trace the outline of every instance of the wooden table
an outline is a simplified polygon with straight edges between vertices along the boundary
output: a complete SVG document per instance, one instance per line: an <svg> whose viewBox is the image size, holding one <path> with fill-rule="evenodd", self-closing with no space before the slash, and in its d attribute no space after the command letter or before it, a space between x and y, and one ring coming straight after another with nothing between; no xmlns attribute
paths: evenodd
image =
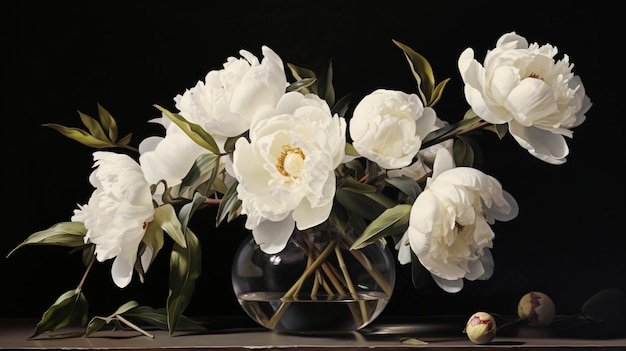
<svg viewBox="0 0 626 351"><path fill-rule="evenodd" d="M388 319L378 320L371 325L358 332L328 335L294 335L278 333L261 328L248 321L237 318L212 319L207 325L210 331L199 334L177 332L170 336L167 331L155 330L150 331L154 338L148 337L134 331L118 331L102 330L88 337L81 337L58 339L43 335L30 339L36 324L36 320L26 319L0 319L0 350L85 350L89 349L112 350L256 350L352 350L363 350L380 349L386 351L418 348L425 350L433 349L442 350L450 349L495 350L512 349L535 350L626 350L626 335L613 338L586 338L556 337L544 329L526 327L518 328L512 335L498 335L491 343L484 345L476 345L470 342L462 331L465 322L459 318L447 317L438 317L408 322ZM424 341L422 345L407 344L401 341L407 337ZM71 329L67 331L81 331L85 329Z"/></svg>

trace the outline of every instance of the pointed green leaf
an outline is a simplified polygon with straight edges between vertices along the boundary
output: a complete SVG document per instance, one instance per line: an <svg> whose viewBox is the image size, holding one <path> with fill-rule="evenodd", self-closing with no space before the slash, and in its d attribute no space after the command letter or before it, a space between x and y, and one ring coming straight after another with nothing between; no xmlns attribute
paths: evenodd
<svg viewBox="0 0 626 351"><path fill-rule="evenodd" d="M213 183L213 180L216 176L219 168L220 156L210 153L212 154L203 154L198 156L191 168L185 177L182 179L179 192L183 192L196 189L203 183L208 181L208 186ZM207 190L201 192L205 193Z"/></svg>
<svg viewBox="0 0 626 351"><path fill-rule="evenodd" d="M73 289L62 294L48 310L44 312L41 320L37 325L34 333L31 338L35 337L45 332L50 332L67 326L76 325L84 326L87 322L88 314L88 303L81 289Z"/></svg>
<svg viewBox="0 0 626 351"><path fill-rule="evenodd" d="M346 180L341 184L341 188L344 190L353 191L351 192L370 193L375 193L377 192L377 188L371 185L359 182L353 178L346 178Z"/></svg>
<svg viewBox="0 0 626 351"><path fill-rule="evenodd" d="M332 60L328 60L322 68L318 78L318 86L317 84L318 91L318 95L327 102L330 107L333 107L335 103L335 93L332 81L333 81L333 75Z"/></svg>
<svg viewBox="0 0 626 351"><path fill-rule="evenodd" d="M505 137L508 132L508 123L504 123L502 124L492 124L485 127L484 129L494 132L497 136L499 140L501 140Z"/></svg>
<svg viewBox="0 0 626 351"><path fill-rule="evenodd" d="M142 241L144 244L152 249L151 257L146 268L142 267L139 259L135 262L139 266L137 270L141 274L143 270L149 268L164 245L164 231L163 227L167 227L172 224L162 224L162 222L166 221L165 218L173 218L177 221L176 214L167 214L159 213L157 216L156 212L168 211L160 209L164 206L155 209L155 217L159 217L160 219L149 222L146 228ZM172 238L176 237L175 241L178 240L185 246L184 239L181 228L178 223L178 232L170 228Z"/></svg>
<svg viewBox="0 0 626 351"><path fill-rule="evenodd" d="M109 141L113 142L108 137L103 130L99 122L95 119L79 111L77 111L83 123L87 128L87 129L92 136L99 140L105 141Z"/></svg>
<svg viewBox="0 0 626 351"><path fill-rule="evenodd" d="M190 302L195 287L195 283L201 272L201 250L200 243L194 233L188 228L185 233L187 245L186 249L174 243L170 259L169 289L169 293L167 301L167 310L168 328L170 335L177 329L179 321L183 312Z"/></svg>
<svg viewBox="0 0 626 351"><path fill-rule="evenodd" d="M398 47L402 49L409 64L417 84L420 95L425 106L430 106L429 103L431 102L435 84L435 80L433 71L429 62L421 55L408 46L398 41L394 40L393 41Z"/></svg>
<svg viewBox="0 0 626 351"><path fill-rule="evenodd" d="M379 193L364 193L347 190L343 187L336 190L336 200L344 207L348 210L353 212L366 219L373 220L389 207L381 204L382 201L388 204L393 202L387 198L388 202L385 200L381 200L386 197Z"/></svg>
<svg viewBox="0 0 626 351"><path fill-rule="evenodd" d="M87 132L81 129L75 128L71 128L56 124L50 123L46 124L43 124L43 126L51 128L55 130L68 138L69 138L89 147L101 149L102 148L109 148L116 147L116 144L110 142L97 139Z"/></svg>
<svg viewBox="0 0 626 351"><path fill-rule="evenodd" d="M453 154L455 165L458 167L472 167L474 163L474 151L472 148L471 144L468 143L465 138L459 137L453 146Z"/></svg>
<svg viewBox="0 0 626 351"><path fill-rule="evenodd" d="M107 132L109 140L113 141L113 142L117 141L118 135L118 129L117 124L115 120L109 112L103 106L98 103L97 106L100 123L103 129Z"/></svg>
<svg viewBox="0 0 626 351"><path fill-rule="evenodd" d="M411 345L423 345L428 344L428 342L412 337L401 337L401 343Z"/></svg>
<svg viewBox="0 0 626 351"><path fill-rule="evenodd" d="M473 118L463 119L457 122L440 128L427 134L427 135L422 142L421 149L425 149L426 148L439 143L452 137L457 133L468 129L473 127L482 122L482 119L479 117L471 117Z"/></svg>
<svg viewBox="0 0 626 351"><path fill-rule="evenodd" d="M226 139L224 146L224 149L226 153L232 153L235 149L235 145L238 139L242 138L243 137L247 139L249 139L249 131L247 131L239 135L234 137L230 137Z"/></svg>
<svg viewBox="0 0 626 351"><path fill-rule="evenodd" d="M148 306L140 306L122 314L124 317L130 319L143 321L163 330L168 330L167 315L166 308L161 308L155 309ZM206 328L187 317L181 314L177 327L177 330L193 331L206 331Z"/></svg>
<svg viewBox="0 0 626 351"><path fill-rule="evenodd" d="M124 313L138 306L138 303L135 301L129 301L121 306L112 314L106 317L96 316L92 318L87 327L87 332L86 330L85 336L89 336L100 329L107 324L117 321L116 316Z"/></svg>
<svg viewBox="0 0 626 351"><path fill-rule="evenodd" d="M195 142L202 147L210 151L215 154L220 154L220 150L212 136L207 132L200 126L196 124L189 122L182 116L178 114L175 114L162 107L158 105L153 105L161 111L179 127Z"/></svg>
<svg viewBox="0 0 626 351"><path fill-rule="evenodd" d="M351 94L349 94L339 99L332 107L331 112L333 115L336 114L341 117L345 117L349 108L349 103L351 98Z"/></svg>
<svg viewBox="0 0 626 351"><path fill-rule="evenodd" d="M409 177L403 176L399 177L385 178L386 182L395 187L404 193L410 198L414 201L417 197L422 191L422 189L416 181Z"/></svg>
<svg viewBox="0 0 626 351"><path fill-rule="evenodd" d="M241 201L237 195L237 189L238 183L236 180L230 187L227 191L222 198L217 212L216 219L216 226L220 224L226 217L228 213L235 212L237 208L241 208Z"/></svg>
<svg viewBox="0 0 626 351"><path fill-rule="evenodd" d="M289 63L287 63L287 65L295 79L297 80L301 80L309 78L316 78L316 76L315 72L309 69L305 68Z"/></svg>
<svg viewBox="0 0 626 351"><path fill-rule="evenodd" d="M346 155L351 156L359 157L361 156L351 143L346 143L345 147L345 151ZM360 168L362 169L362 165Z"/></svg>
<svg viewBox="0 0 626 351"><path fill-rule="evenodd" d="M409 219L412 206L407 204L400 204L386 210L369 224L360 236L355 240L350 249L359 249L377 241L378 240L385 237L404 233L408 227Z"/></svg>
<svg viewBox="0 0 626 351"><path fill-rule="evenodd" d="M312 86L317 82L317 78L304 78L306 79L302 79L290 84L286 89L287 92L296 91L301 91L304 93L308 93L310 92L308 88Z"/></svg>
<svg viewBox="0 0 626 351"><path fill-rule="evenodd" d="M191 202L184 205L180 210L178 216L179 221L184 231L188 230L187 226L192 216L198 208L203 205L204 201L206 197L196 192Z"/></svg>
<svg viewBox="0 0 626 351"><path fill-rule="evenodd" d="M429 103L427 106L432 107L441 99L443 92L444 89L447 84L450 80L450 78L447 78L441 82L437 84L434 90Z"/></svg>
<svg viewBox="0 0 626 351"><path fill-rule="evenodd" d="M82 222L62 222L56 224L45 230L37 232L32 234L20 244L11 251L7 256L8 257L16 250L26 245L54 245L70 247L79 247L84 245L84 237L87 232L87 230Z"/></svg>
<svg viewBox="0 0 626 351"><path fill-rule="evenodd" d="M161 206L160 206L155 209L154 218L153 222L165 231L176 243L182 247L186 247L185 239L183 231L182 226L178 218L172 205L170 204L166 204Z"/></svg>

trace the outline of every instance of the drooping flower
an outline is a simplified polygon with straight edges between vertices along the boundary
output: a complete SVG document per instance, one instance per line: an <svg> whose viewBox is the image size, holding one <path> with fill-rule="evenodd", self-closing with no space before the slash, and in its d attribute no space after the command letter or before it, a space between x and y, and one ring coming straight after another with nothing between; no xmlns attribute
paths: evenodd
<svg viewBox="0 0 626 351"><path fill-rule="evenodd" d="M250 141L242 137L237 141L233 157L233 169L239 184L237 188L239 198L242 202L242 214L247 214L246 227L251 230L256 241L264 252L275 253L284 248L296 225L301 230L318 225L327 219L331 210L336 189L334 171L344 157L346 124L344 118L331 114L328 104L316 95L305 95L295 92L289 92L282 97L275 108L269 105L259 111L255 117L251 126L249 135Z"/></svg>
<svg viewBox="0 0 626 351"><path fill-rule="evenodd" d="M182 130L172 123L168 128L165 137L152 136L145 139L140 143L139 148L140 156L139 161L146 180L151 184L156 184L161 180L165 181L171 192L173 197L179 197L192 198L195 189L191 188L181 193L179 187L183 179L187 174L196 160L200 155L209 153L209 151L200 146L185 134ZM156 190L155 196L158 202L160 196L164 190L164 186L158 186Z"/></svg>
<svg viewBox="0 0 626 351"><path fill-rule="evenodd" d="M199 81L196 86L175 97L176 107L187 120L201 126L213 136L220 147L227 137L235 137L248 130L253 117L257 109L261 106L267 104L274 106L281 96L285 93L287 81L282 60L274 51L266 46L262 46L262 52L264 57L260 63L257 57L245 50L240 50L241 58L229 57L223 65L223 69L210 71L206 76L204 81Z"/></svg>
<svg viewBox="0 0 626 351"><path fill-rule="evenodd" d="M493 245L492 241L495 235L490 226L495 220L507 221L516 217L518 213L518 205L514 198L504 190L496 179L474 168L466 167L454 167L452 155L444 147L437 152L432 177L428 178L425 190L420 194L412 206L408 228L399 246L408 242L421 263L431 274L438 285L444 290L452 293L460 291L463 287L463 279L474 280L491 278L494 264L490 250ZM399 252L399 262L406 263L406 253Z"/></svg>
<svg viewBox="0 0 626 351"><path fill-rule="evenodd" d="M356 106L350 121L349 131L355 148L361 155L387 169L394 169L408 166L420 149L424 137L430 132L436 121L436 115L433 109L429 107L424 107L419 97L415 94L408 94L401 91L378 89L363 98Z"/></svg>
<svg viewBox="0 0 626 351"><path fill-rule="evenodd" d="M88 204L83 205L74 211L72 222L83 222L86 229L85 243L95 243L95 255L100 262L114 258L111 270L112 277L116 285L122 288L128 285L131 281L139 245L143 237L148 223L152 220L154 213L154 208L149 184L145 179L139 164L127 155L110 152L98 151L93 153L95 170L90 175L90 182L96 188L90 198Z"/></svg>
<svg viewBox="0 0 626 351"><path fill-rule="evenodd" d="M585 121L585 114L592 105L579 76L574 75L567 54L559 61L553 59L558 52L557 48L548 44L540 46L536 43L529 45L526 39L512 31L500 37L495 48L487 53L484 62L484 67L474 58L474 50L468 47L461 55L458 61L458 66L465 85L464 91L466 99L474 111L485 121L495 124L508 123L510 133L518 143L536 157L551 164L563 164L569 152L564 136L573 137L572 129Z"/></svg>

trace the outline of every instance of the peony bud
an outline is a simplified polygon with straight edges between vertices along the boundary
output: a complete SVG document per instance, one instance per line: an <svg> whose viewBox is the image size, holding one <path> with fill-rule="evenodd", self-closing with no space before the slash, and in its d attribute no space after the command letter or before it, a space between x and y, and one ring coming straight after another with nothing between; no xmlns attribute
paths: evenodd
<svg viewBox="0 0 626 351"><path fill-rule="evenodd" d="M493 316L488 313L484 312L476 312L471 316L466 325L465 331L467 335L471 342L475 344L487 344L495 337L497 328L495 320Z"/></svg>
<svg viewBox="0 0 626 351"><path fill-rule="evenodd" d="M518 306L518 315L520 319L525 320L532 326L543 327L549 325L554 318L555 312L555 307L553 302L550 297L545 294L540 292L533 291L524 295L520 300Z"/></svg>

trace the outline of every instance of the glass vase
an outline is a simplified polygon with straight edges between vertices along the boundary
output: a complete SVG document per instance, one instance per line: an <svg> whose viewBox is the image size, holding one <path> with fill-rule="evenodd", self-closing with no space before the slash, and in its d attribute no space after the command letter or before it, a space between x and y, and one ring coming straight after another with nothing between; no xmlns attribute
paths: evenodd
<svg viewBox="0 0 626 351"><path fill-rule="evenodd" d="M267 254L261 250L252 237L240 245L235 254L232 269L232 285L238 300L244 311L255 321L262 326L275 331L289 333L328 333L349 332L359 330L374 321L385 308L392 294L396 276L395 258L390 247L381 241L357 250L349 249L355 238L352 229L341 229L325 223L316 227L302 231L295 230L284 250L275 254Z"/></svg>

